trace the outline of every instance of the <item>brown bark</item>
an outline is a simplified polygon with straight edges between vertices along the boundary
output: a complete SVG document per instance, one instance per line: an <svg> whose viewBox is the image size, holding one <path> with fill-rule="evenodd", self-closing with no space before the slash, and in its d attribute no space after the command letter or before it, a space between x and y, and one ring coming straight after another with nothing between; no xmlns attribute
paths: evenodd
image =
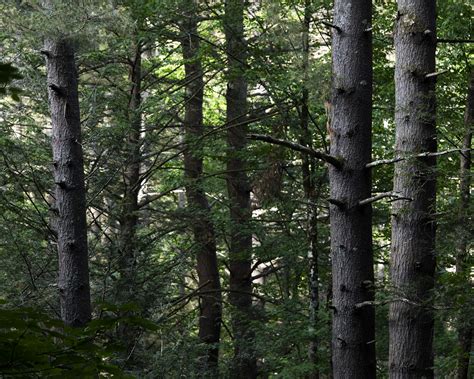
<svg viewBox="0 0 474 379"><path fill-rule="evenodd" d="M333 48L333 92L331 125L330 130L331 155L342 158L345 165L340 169L330 166L329 170L331 203L330 210L330 221L332 268L333 308L332 350L333 372L335 378L375 378L375 342L374 311L373 307L356 308L357 303L373 300L373 283L374 279L372 251L371 221L372 213L371 204L360 206L358 202L371 196L371 174L364 166L371 161L372 71L372 44L371 27L372 5L370 0L360 0L349 2L342 0L336 0L334 7Z"/></svg>
<svg viewBox="0 0 474 379"><path fill-rule="evenodd" d="M474 69L470 74L470 78L466 108L465 113L465 125L466 129L463 141L463 151L461 155L460 166L460 205L458 217L458 225L459 233L457 237L458 244L457 248L456 265L456 272L462 276L465 283L470 287L470 268L469 245L470 241L469 218L471 175L471 146L474 122ZM458 379L467 379L469 374L470 355L473 335L472 312L469 308L461 309L461 313L458 322L458 346L459 350L458 363Z"/></svg>
<svg viewBox="0 0 474 379"><path fill-rule="evenodd" d="M199 55L199 40L196 8L197 0L186 0L187 10L182 25L183 36L181 41L186 75L184 128L187 147L184 154L184 162L186 185L186 193L189 207L193 214L193 229L199 286L205 293L200 295L199 339L207 345L202 364L203 373L204 377L217 377L220 334L222 312L219 271L216 250L216 241L214 227L211 217L209 204L203 186L203 164L201 140L203 133L203 97L204 81L203 72Z"/></svg>
<svg viewBox="0 0 474 379"><path fill-rule="evenodd" d="M430 305L431 293L434 283L435 257L435 218L436 180L435 175L436 157L429 156L404 160L395 163L394 186L393 192L413 201L401 200L393 203L392 214L391 280L395 298L407 299L410 301L395 301L390 304L389 325L390 338L389 357L389 370L390 378L433 378L433 314ZM399 0L394 39L396 56L395 75L396 97L396 108L395 112L396 132L395 153L397 157L412 156L420 153L436 151L435 101L435 76L427 76L435 71L436 27L436 7L435 0Z"/></svg>
<svg viewBox="0 0 474 379"><path fill-rule="evenodd" d="M74 50L71 40L50 38L46 40L43 52L47 61L47 79L52 127L53 170L55 186L55 201L56 217L55 224L58 236L59 277L58 284L60 295L61 316L65 324L73 326L84 326L91 318L91 309L89 279L86 213L86 194L84 180L83 155L81 141L80 111L78 96L78 84Z"/></svg>
<svg viewBox="0 0 474 379"><path fill-rule="evenodd" d="M252 255L252 234L250 228L251 215L250 198L250 187L246 172L246 166L245 158L247 126L247 82L245 76L245 69L247 52L244 36L244 0L225 0L225 17L224 22L227 48L228 68L228 81L226 95L227 108L226 113L226 121L228 126L227 139L228 150L227 157L227 183L230 211L230 247L229 251L230 289L229 300L233 308L232 317L232 322L234 334L234 358L231 376L238 378L256 378L256 359L253 344L254 334L251 329L252 309L251 259Z"/></svg>

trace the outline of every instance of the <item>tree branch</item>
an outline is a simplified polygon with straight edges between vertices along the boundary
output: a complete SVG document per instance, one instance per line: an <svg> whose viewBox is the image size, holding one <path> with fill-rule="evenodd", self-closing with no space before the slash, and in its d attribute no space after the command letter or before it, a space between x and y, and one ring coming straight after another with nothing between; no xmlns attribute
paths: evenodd
<svg viewBox="0 0 474 379"><path fill-rule="evenodd" d="M437 39L437 43L448 43L452 44L465 43L469 44L470 43L474 43L474 40L468 39L448 39L440 38L442 39Z"/></svg>
<svg viewBox="0 0 474 379"><path fill-rule="evenodd" d="M320 159L332 165L337 169L341 169L343 165L341 161L337 158L328 154L314 150L305 146L292 142L275 138L267 135L254 134L247 135L247 139L266 142L271 144L283 146L291 149L297 151L307 154L315 158Z"/></svg>
<svg viewBox="0 0 474 379"><path fill-rule="evenodd" d="M391 159L384 159L371 162L366 164L366 168L371 168L387 164L391 164L399 162L405 160L416 158L431 157L435 157L449 154L455 152L465 153L470 151L473 149L453 149L434 153L426 152L411 156L393 158Z"/></svg>
<svg viewBox="0 0 474 379"><path fill-rule="evenodd" d="M385 198L390 198L394 199L391 201L400 200L404 200L411 201L414 199L409 198L393 192L384 192L386 193L381 193L372 197L359 201L358 205L360 206L364 206Z"/></svg>

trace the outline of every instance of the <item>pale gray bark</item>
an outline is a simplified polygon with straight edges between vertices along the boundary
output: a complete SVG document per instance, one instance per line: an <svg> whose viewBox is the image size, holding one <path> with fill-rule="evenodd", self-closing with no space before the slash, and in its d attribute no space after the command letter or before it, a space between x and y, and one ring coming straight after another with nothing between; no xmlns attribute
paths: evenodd
<svg viewBox="0 0 474 379"><path fill-rule="evenodd" d="M230 375L236 378L256 378L256 359L253 345L254 335L251 329L250 322L253 316L252 305L251 259L252 255L252 234L250 228L251 215L250 198L250 186L245 169L247 165L245 161L247 126L247 82L245 76L246 60L247 54L244 33L244 0L226 0L224 23L227 47L228 69L228 81L226 95L227 110L226 111L228 156L227 157L227 185L229 200L231 225L229 258L230 278L230 289L229 300L233 308L232 321L234 336L234 357L232 369Z"/></svg>
<svg viewBox="0 0 474 379"><path fill-rule="evenodd" d="M404 299L390 304L389 325L390 339L389 356L389 368L390 378L433 378L433 315L430 305L431 293L434 283L435 255L435 218L436 180L435 176L436 156L429 156L403 160L395 163L394 192L412 201L394 201L392 212L391 279L394 292L394 297ZM396 132L395 153L397 157L412 156L420 153L436 151L435 102L435 84L436 76L430 76L435 70L436 28L436 0L399 0L394 37L396 57L395 75L396 95L396 108L395 112Z"/></svg>
<svg viewBox="0 0 474 379"><path fill-rule="evenodd" d="M330 208L330 230L331 236L333 307L332 353L334 378L359 378L364 379L375 378L375 344L374 311L373 307L355 308L357 303L373 300L374 280L372 250L371 221L372 213L371 204L361 206L358 202L371 196L371 175L365 164L371 161L372 71L372 42L371 27L372 7L371 0L358 0L354 1L336 0L334 6L333 37L333 85L332 118L330 129L331 156L337 157L343 160L343 167L339 169L331 165L329 169L331 205Z"/></svg>
<svg viewBox="0 0 474 379"><path fill-rule="evenodd" d="M78 83L73 44L70 40L58 37L47 39L43 50L47 63L47 78L49 101L52 125L53 170L55 186L55 210L56 216L55 225L57 229L58 241L59 275L58 285L60 294L61 315L65 324L73 326L84 326L91 318L91 309L89 279L85 189L84 178L83 155L81 141L80 113L78 95Z"/></svg>

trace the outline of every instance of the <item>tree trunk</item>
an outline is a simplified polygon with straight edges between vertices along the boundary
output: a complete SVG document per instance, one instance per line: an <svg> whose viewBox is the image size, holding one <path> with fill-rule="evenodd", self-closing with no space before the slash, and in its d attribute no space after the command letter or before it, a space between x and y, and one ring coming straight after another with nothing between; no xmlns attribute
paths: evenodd
<svg viewBox="0 0 474 379"><path fill-rule="evenodd" d="M203 95L204 81L203 72L199 55L199 41L197 15L197 0L189 0L185 2L188 7L182 27L183 36L181 41L186 75L184 128L187 147L184 154L184 159L186 186L186 193L189 207L193 214L193 229L199 286L207 294L200 294L199 339L207 345L206 354L203 358L203 376L208 377L217 377L219 347L222 310L219 272L216 251L216 242L214 228L210 213L210 207L203 186L203 166L202 143L201 139L203 134Z"/></svg>
<svg viewBox="0 0 474 379"><path fill-rule="evenodd" d="M395 201L392 211L391 281L394 291L394 301L390 304L389 325L390 338L389 355L389 368L390 378L433 378L433 316L430 304L431 294L434 283L435 255L435 218L436 180L435 176L436 160L435 156L404 160L395 164L394 183L394 192L412 200ZM435 111L435 76L426 76L435 72L436 26L436 11L435 0L399 0L394 37L396 57L395 73L396 101L395 119L396 125L395 153L397 157L408 156L424 152L435 152L437 147L436 140Z"/></svg>
<svg viewBox="0 0 474 379"><path fill-rule="evenodd" d="M330 131L331 155L342 158L344 163L342 170L331 166L329 170L331 203L330 210L330 223L333 285L333 302L332 359L335 378L375 378L375 347L374 308L369 306L356 308L356 304L373 300L374 282L372 247L371 224L372 211L371 205L358 206L359 201L371 197L371 174L364 166L371 160L372 71L372 46L371 27L372 5L370 0L360 0L349 2L342 0L336 0L334 7L333 46L333 88L332 117Z"/></svg>
<svg viewBox="0 0 474 379"><path fill-rule="evenodd" d="M232 321L234 333L234 361L230 376L238 378L256 378L256 359L253 344L254 335L251 329L250 321L252 317L252 297L251 268L252 246L250 194L250 187L246 172L245 158L247 126L247 84L245 74L247 52L244 36L244 0L225 0L225 29L228 64L228 81L226 95L227 108L226 113L228 154L227 155L227 185L229 200L231 225L229 258L230 278L230 289L229 300L233 308Z"/></svg>
<svg viewBox="0 0 474 379"><path fill-rule="evenodd" d="M456 262L456 272L463 277L463 282L470 286L469 239L470 230L465 228L469 223L470 192L471 182L471 145L474 122L474 69L470 74L470 79L468 91L468 96L465 114L465 122L466 130L463 142L463 151L461 155L460 172L460 205L458 217L458 226L459 230ZM458 345L459 349L458 366L458 379L467 379L469 372L469 365L473 334L472 321L472 310L468 309L461 309L458 330Z"/></svg>
<svg viewBox="0 0 474 379"><path fill-rule="evenodd" d="M129 123L129 127L125 143L125 154L126 160L124 164L123 179L123 194L122 207L120 219L120 250L119 267L121 278L118 288L120 301L123 303L129 302L134 300L134 284L135 280L134 275L137 245L136 236L136 231L138 223L138 197L140 189L140 143L141 113L140 109L141 103L141 48L137 42L134 51L134 57L130 60L129 79L131 85L127 117Z"/></svg>
<svg viewBox="0 0 474 379"><path fill-rule="evenodd" d="M316 334L318 327L319 293L317 234L317 216L315 186L315 159L303 153L302 162L303 188L306 200L308 204L307 209L307 224L306 228L308 251L308 275L309 309L309 327L311 335L308 350L308 358L312 366L308 379L319 379L318 360L318 342ZM312 137L309 128L309 92L308 88L309 74L309 35L311 20L311 0L305 0L302 40L303 52L303 82L302 103L300 115L301 131L302 134L300 142L303 146L312 148Z"/></svg>
<svg viewBox="0 0 474 379"><path fill-rule="evenodd" d="M57 216L56 223L58 238L59 278L58 284L60 295L61 316L65 324L73 326L84 326L91 318L91 308L89 279L85 189L79 101L78 96L78 85L74 51L71 41L64 39L47 39L43 52L47 59L47 78L52 127L53 168L55 187L55 204Z"/></svg>
<svg viewBox="0 0 474 379"><path fill-rule="evenodd" d="M139 43L135 41L133 55L130 60L128 79L131 85L126 118L129 124L126 135L124 152L125 160L123 167L123 196L121 204L121 213L119 219L120 228L119 243L120 255L118 261L119 265L120 279L117 285L117 298L120 305L136 301L135 290L136 276L136 256L138 243L136 233L139 219L138 214L138 198L141 184L140 175L140 155L141 103L141 68L142 64L141 60L142 50ZM125 356L129 365L133 359L133 351L138 333L137 328L124 324L119 327L118 331L125 349ZM131 312L122 312L122 317L131 316Z"/></svg>

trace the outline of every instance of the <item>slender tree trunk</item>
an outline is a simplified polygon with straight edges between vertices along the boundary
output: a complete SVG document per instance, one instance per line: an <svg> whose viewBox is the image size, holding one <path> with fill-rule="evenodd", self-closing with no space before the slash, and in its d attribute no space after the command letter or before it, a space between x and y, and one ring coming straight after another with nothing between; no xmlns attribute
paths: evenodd
<svg viewBox="0 0 474 379"><path fill-rule="evenodd" d="M308 249L308 278L309 300L309 323L310 331L312 334L308 348L308 358L313 367L308 377L310 379L319 379L318 360L318 341L316 335L318 324L319 294L318 260L317 237L317 215L315 189L315 160L306 154L302 154L302 165L303 187L307 204L307 225L306 229ZM309 92L308 88L309 74L309 33L311 21L311 0L305 0L302 41L303 51L303 83L302 104L300 116L302 135L300 143L304 146L312 148L312 137L309 128Z"/></svg>
<svg viewBox="0 0 474 379"><path fill-rule="evenodd" d="M122 208L120 219L120 249L119 268L121 276L121 280L118 287L119 295L119 299L123 302L129 302L134 300L134 273L137 247L136 232L138 221L138 197L140 189L140 143L141 113L140 109L141 103L141 58L142 52L138 42L135 47L133 59L132 57L129 70L129 80L131 84L127 118L129 122L129 127L126 139L125 152L126 160L124 165L123 180L124 187L123 192Z"/></svg>
<svg viewBox="0 0 474 379"><path fill-rule="evenodd" d="M119 243L120 255L118 261L119 265L120 279L117 285L117 299L122 304L136 301L135 292L135 285L136 281L135 274L136 268L137 238L136 233L139 219L138 214L138 198L141 184L140 177L140 155L141 103L141 60L142 50L140 45L137 41L134 46L133 55L130 60L129 73L128 78L131 85L126 118L129 124L125 141L125 159L123 171L123 198L121 204L121 212L119 220L120 228ZM125 349L125 354L128 365L133 359L132 354L137 336L137 329L123 323L118 331ZM132 312L123 312L122 317L130 316Z"/></svg>
<svg viewBox="0 0 474 379"><path fill-rule="evenodd" d="M331 155L343 158L343 169L329 168L331 205L330 210L333 292L333 322L332 339L334 378L375 378L374 308L369 306L357 308L356 304L373 300L373 283L374 279L372 249L371 222L372 210L370 205L358 206L359 201L371 197L371 174L364 166L371 160L372 71L372 45L371 28L372 4L370 0L360 0L348 2L344 0L336 0L334 7L333 54L333 86L332 119L330 131Z"/></svg>
<svg viewBox="0 0 474 379"><path fill-rule="evenodd" d="M463 283L467 283L470 287L469 236L470 231L466 227L469 223L470 190L471 184L471 146L474 123L474 69L470 74L470 79L468 91L468 96L465 114L465 122L466 130L463 142L463 153L461 154L460 175L460 205L458 219L459 230L456 263L456 272L463 276ZM458 367L458 379L468 379L471 347L473 334L472 315L472 310L469 309L461 310L458 329L458 344L459 348Z"/></svg>
<svg viewBox="0 0 474 379"><path fill-rule="evenodd" d="M185 2L188 8L182 28L183 34L181 43L183 52L186 78L185 98L186 102L184 124L187 149L184 154L184 160L187 198L190 209L193 213L193 229L199 284L207 294L201 294L199 298L200 302L199 335L200 340L207 345L206 355L203 360L204 377L217 377L219 347L222 310L219 273L216 251L216 242L214 228L210 213L210 207L203 186L202 176L203 172L202 143L201 139L203 134L203 96L204 80L199 53L199 41L197 17L197 0L189 0Z"/></svg>
<svg viewBox="0 0 474 379"><path fill-rule="evenodd" d="M433 316L430 304L431 294L434 283L435 255L435 218L436 180L435 175L436 161L435 157L402 160L395 164L394 191L413 201L395 201L392 211L391 279L394 292L394 302L390 303L389 326L390 337L389 356L389 370L390 378L433 378ZM394 38L396 57L395 73L396 101L395 119L396 125L396 140L395 144L396 156L408 156L424 152L435 152L437 147L436 140L435 111L435 76L426 76L435 72L436 26L436 0L399 0Z"/></svg>
<svg viewBox="0 0 474 379"><path fill-rule="evenodd" d="M52 128L53 168L55 187L55 204L57 216L56 223L58 238L59 278L58 284L60 295L61 316L65 324L73 326L84 326L91 318L91 310L88 259L87 228L86 219L86 194L84 180L83 155L81 141L80 111L78 96L78 83L73 44L68 39L50 39L46 41L43 52L47 59L47 78Z"/></svg>
<svg viewBox="0 0 474 379"><path fill-rule="evenodd" d="M231 232L230 239L229 264L230 272L230 289L229 300L233 308L232 321L234 333L234 361L231 376L241 378L256 378L256 359L253 344L254 335L251 329L250 321L252 317L252 287L251 276L252 234L250 228L251 215L250 198L250 187L246 172L245 158L247 126L247 84L245 76L246 58L247 54L244 36L244 0L225 0L225 31L227 48L228 68L228 82L226 96L227 109L226 113L228 154L227 161L227 185L230 207Z"/></svg>

